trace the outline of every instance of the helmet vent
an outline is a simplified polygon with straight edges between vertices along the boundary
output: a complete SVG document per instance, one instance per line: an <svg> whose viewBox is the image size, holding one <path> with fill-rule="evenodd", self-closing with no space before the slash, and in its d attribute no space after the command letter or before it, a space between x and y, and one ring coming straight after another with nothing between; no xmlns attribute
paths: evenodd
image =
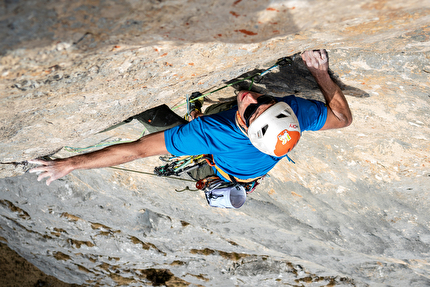
<svg viewBox="0 0 430 287"><path fill-rule="evenodd" d="M262 131L262 135L264 136L268 128L268 125L266 125L260 130Z"/></svg>
<svg viewBox="0 0 430 287"><path fill-rule="evenodd" d="M278 115L275 117L279 119L288 117L288 115L282 113Z"/></svg>

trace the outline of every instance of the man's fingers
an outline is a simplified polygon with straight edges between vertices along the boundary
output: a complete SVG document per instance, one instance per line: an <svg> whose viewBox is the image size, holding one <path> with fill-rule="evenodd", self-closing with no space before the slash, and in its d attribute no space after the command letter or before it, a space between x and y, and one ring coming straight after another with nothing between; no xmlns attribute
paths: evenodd
<svg viewBox="0 0 430 287"><path fill-rule="evenodd" d="M325 49L321 49L319 50L309 50L302 53L302 58L304 62L308 68L311 72L323 71L327 71L328 67L328 55L326 50Z"/></svg>
<svg viewBox="0 0 430 287"><path fill-rule="evenodd" d="M42 165L43 166L36 167L29 170L29 173L46 172L50 169L49 168L52 164L52 162L43 160L35 159L27 161L29 162L29 163Z"/></svg>
<svg viewBox="0 0 430 287"><path fill-rule="evenodd" d="M309 67L312 67L316 69L318 68L318 61L317 59L318 55L314 53L316 52L314 51L310 51L308 54L307 60L306 63Z"/></svg>
<svg viewBox="0 0 430 287"><path fill-rule="evenodd" d="M51 177L46 181L46 185L49 186L51 183L52 182L57 179L55 178Z"/></svg>
<svg viewBox="0 0 430 287"><path fill-rule="evenodd" d="M325 49L321 49L320 51L322 63L324 64L328 62L328 55Z"/></svg>
<svg viewBox="0 0 430 287"><path fill-rule="evenodd" d="M29 160L26 162L33 164L45 165L45 164L49 163L48 161L37 159L31 159L33 160Z"/></svg>
<svg viewBox="0 0 430 287"><path fill-rule="evenodd" d="M53 168L50 166L49 165L50 162L45 161L41 160L32 160L32 163L39 164L45 164L45 165L33 168L34 169L29 170L29 173L36 173L41 172L38 176L37 181L41 181L45 178L49 178L47 181L47 185L49 185L48 182L49 180L49 183L53 181L52 176L53 174L51 169Z"/></svg>
<svg viewBox="0 0 430 287"><path fill-rule="evenodd" d="M46 166L42 166L40 167L36 167L29 170L29 173L34 173L43 171L47 171L47 167Z"/></svg>
<svg viewBox="0 0 430 287"><path fill-rule="evenodd" d="M321 61L322 59L322 55L320 51L321 50L316 50L314 51L313 52L313 58L317 63Z"/></svg>
<svg viewBox="0 0 430 287"><path fill-rule="evenodd" d="M321 49L320 52L322 60L323 59L327 59L327 53L325 49Z"/></svg>
<svg viewBox="0 0 430 287"><path fill-rule="evenodd" d="M308 50L303 53L302 56L303 61L308 65L306 66L312 67L317 69L319 65L318 60L320 57L320 52L318 51L314 51Z"/></svg>
<svg viewBox="0 0 430 287"><path fill-rule="evenodd" d="M303 60L306 62L310 59L310 55L309 55L311 51L304 51L306 52L302 53L302 56L301 54Z"/></svg>
<svg viewBox="0 0 430 287"><path fill-rule="evenodd" d="M30 173L40 173L38 176L37 181L41 181L46 178L46 183L48 186L55 180L69 173L69 172L65 171L61 164L59 166L59 161L49 161L37 159L33 159L28 161L29 163L42 165L29 170Z"/></svg>
<svg viewBox="0 0 430 287"><path fill-rule="evenodd" d="M50 177L51 175L51 174L47 172L43 172L45 173L40 174L37 179L37 181L41 181L43 178Z"/></svg>

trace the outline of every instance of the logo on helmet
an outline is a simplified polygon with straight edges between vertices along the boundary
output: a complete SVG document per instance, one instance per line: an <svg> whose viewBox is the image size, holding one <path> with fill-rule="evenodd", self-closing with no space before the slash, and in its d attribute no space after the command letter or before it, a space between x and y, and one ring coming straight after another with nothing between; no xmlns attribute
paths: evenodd
<svg viewBox="0 0 430 287"><path fill-rule="evenodd" d="M285 129L280 133L278 134L277 138L277 142L274 150L274 154L278 157L283 156L293 149L295 145L296 145L300 137L300 133L297 131L289 131Z"/></svg>
<svg viewBox="0 0 430 287"><path fill-rule="evenodd" d="M285 130L279 134L278 137L279 141L281 141L282 145L284 145L289 141L291 140L291 136L288 134L287 130Z"/></svg>

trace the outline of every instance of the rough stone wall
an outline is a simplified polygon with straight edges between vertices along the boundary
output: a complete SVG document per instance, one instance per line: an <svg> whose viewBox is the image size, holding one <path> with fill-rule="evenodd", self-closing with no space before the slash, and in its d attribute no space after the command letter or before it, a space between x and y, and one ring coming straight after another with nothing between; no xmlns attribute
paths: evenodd
<svg viewBox="0 0 430 287"><path fill-rule="evenodd" d="M0 3L0 91L0 158L1 164L0 197L0 239L43 271L69 283L139 286L143 283L173 286L193 285L210 286L277 286L283 284L311 286L429 286L430 219L429 215L430 147L429 143L430 3L426 1L83 1L9 1ZM305 133L291 156L297 163L281 162L241 209L236 211L208 208L201 193L188 191L175 193L189 183L111 169L75 172L48 187L35 181L35 176L22 173L29 167L18 163L31 158L53 153L65 146L87 146L103 141L136 139L143 128L135 122L104 134L96 133L135 114L162 103L173 107L183 102L187 94L217 86L247 72L268 67L278 58L314 48L328 48L332 72L347 96L354 116L354 124L344 130ZM295 94L302 97L322 99L315 83L297 58L293 66L274 71L255 87L276 95ZM128 163L124 168L149 172L161 162L154 158ZM231 88L210 97L213 102L233 96ZM63 150L54 156L71 156Z"/></svg>

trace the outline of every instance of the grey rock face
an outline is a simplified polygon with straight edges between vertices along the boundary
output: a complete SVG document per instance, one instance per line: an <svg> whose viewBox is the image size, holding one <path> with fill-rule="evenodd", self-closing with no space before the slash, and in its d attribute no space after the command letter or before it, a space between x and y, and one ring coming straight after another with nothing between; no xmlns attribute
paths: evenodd
<svg viewBox="0 0 430 287"><path fill-rule="evenodd" d="M429 216L430 156L429 19L430 3L422 1L230 1L4 1L0 5L0 112L0 239L42 270L66 282L93 285L140 285L263 286L295 285L313 286L429 286ZM353 112L354 121L351 127L335 131L306 132L290 156L296 163L280 162L239 211L208 208L202 193L189 191L177 192L191 183L121 170L108 169L77 171L47 187L25 172L30 167L25 160L50 154L60 158L72 155L63 146L86 147L101 143L138 139L143 127L133 122L105 133L97 133L149 108L165 103L181 115L186 112L182 104L187 94L220 86L237 77L267 68L280 57L293 55L314 48L326 48L329 52L332 75L343 89ZM255 89L278 96L292 94L311 99L323 99L316 84L297 56L293 65L275 70L253 85ZM123 165L127 169L150 173L161 162L153 157ZM209 96L208 104L233 97L233 87Z"/></svg>

